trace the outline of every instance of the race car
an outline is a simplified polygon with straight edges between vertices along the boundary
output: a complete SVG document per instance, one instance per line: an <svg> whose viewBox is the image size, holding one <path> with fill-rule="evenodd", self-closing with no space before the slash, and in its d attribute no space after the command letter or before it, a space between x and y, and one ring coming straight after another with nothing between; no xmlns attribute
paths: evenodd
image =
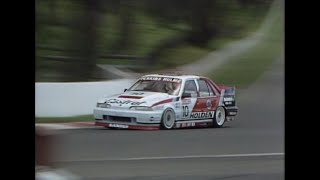
<svg viewBox="0 0 320 180"><path fill-rule="evenodd" d="M168 129L194 127L206 126L219 128L223 127L225 122L234 120L235 116L237 115L238 109L236 105L236 88L228 86L219 86L213 81L206 77L195 75L167 74L152 74L143 76L136 81L129 89L125 89L124 92L110 97L104 98L98 101L93 112L96 126L101 126L109 128L126 129L143 129L147 130L162 129Z"/></svg>

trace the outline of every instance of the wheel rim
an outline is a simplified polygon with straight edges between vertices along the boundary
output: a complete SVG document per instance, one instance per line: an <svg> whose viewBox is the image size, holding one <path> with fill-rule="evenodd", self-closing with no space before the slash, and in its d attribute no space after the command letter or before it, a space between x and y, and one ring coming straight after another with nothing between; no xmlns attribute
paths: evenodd
<svg viewBox="0 0 320 180"><path fill-rule="evenodd" d="M172 111L170 110L166 111L166 112L164 116L164 118L163 121L164 119L164 124L166 128L172 128L175 122L174 115Z"/></svg>
<svg viewBox="0 0 320 180"><path fill-rule="evenodd" d="M225 119L225 112L221 107L217 109L216 116L216 121L219 126L220 126L224 123Z"/></svg>

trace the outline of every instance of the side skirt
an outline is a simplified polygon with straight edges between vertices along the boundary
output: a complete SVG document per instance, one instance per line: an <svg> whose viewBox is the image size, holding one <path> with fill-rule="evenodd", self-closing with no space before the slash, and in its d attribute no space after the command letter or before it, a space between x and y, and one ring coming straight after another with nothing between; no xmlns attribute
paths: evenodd
<svg viewBox="0 0 320 180"><path fill-rule="evenodd" d="M212 119L206 119L202 120L189 120L177 121L174 128L179 128L196 127L204 127L211 126L212 124Z"/></svg>

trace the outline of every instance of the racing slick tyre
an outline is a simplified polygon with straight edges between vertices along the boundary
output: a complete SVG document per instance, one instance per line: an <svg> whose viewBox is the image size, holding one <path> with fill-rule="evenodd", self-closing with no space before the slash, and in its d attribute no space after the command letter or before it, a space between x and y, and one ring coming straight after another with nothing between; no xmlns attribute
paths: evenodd
<svg viewBox="0 0 320 180"><path fill-rule="evenodd" d="M161 125L161 129L172 129L174 127L175 123L175 111L174 113L173 109L166 109L163 114L162 116Z"/></svg>
<svg viewBox="0 0 320 180"><path fill-rule="evenodd" d="M225 114L226 116L225 110L224 108L220 106L220 107L217 108L215 115L213 119L213 127L217 128L221 128L223 125L225 121L226 117Z"/></svg>

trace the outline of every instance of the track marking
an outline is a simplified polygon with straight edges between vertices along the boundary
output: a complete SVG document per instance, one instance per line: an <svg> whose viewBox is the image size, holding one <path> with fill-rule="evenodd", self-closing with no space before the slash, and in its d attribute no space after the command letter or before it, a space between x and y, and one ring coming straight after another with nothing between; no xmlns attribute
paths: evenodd
<svg viewBox="0 0 320 180"><path fill-rule="evenodd" d="M252 153L250 154L233 154L213 155L196 155L176 156L171 156L151 157L144 157L124 158L106 158L94 159L66 160L56 161L59 162L90 162L109 161L130 161L149 160L158 160L177 159L185 159L204 158L223 158L242 157L253 157L272 156L282 156L285 154L283 153Z"/></svg>

